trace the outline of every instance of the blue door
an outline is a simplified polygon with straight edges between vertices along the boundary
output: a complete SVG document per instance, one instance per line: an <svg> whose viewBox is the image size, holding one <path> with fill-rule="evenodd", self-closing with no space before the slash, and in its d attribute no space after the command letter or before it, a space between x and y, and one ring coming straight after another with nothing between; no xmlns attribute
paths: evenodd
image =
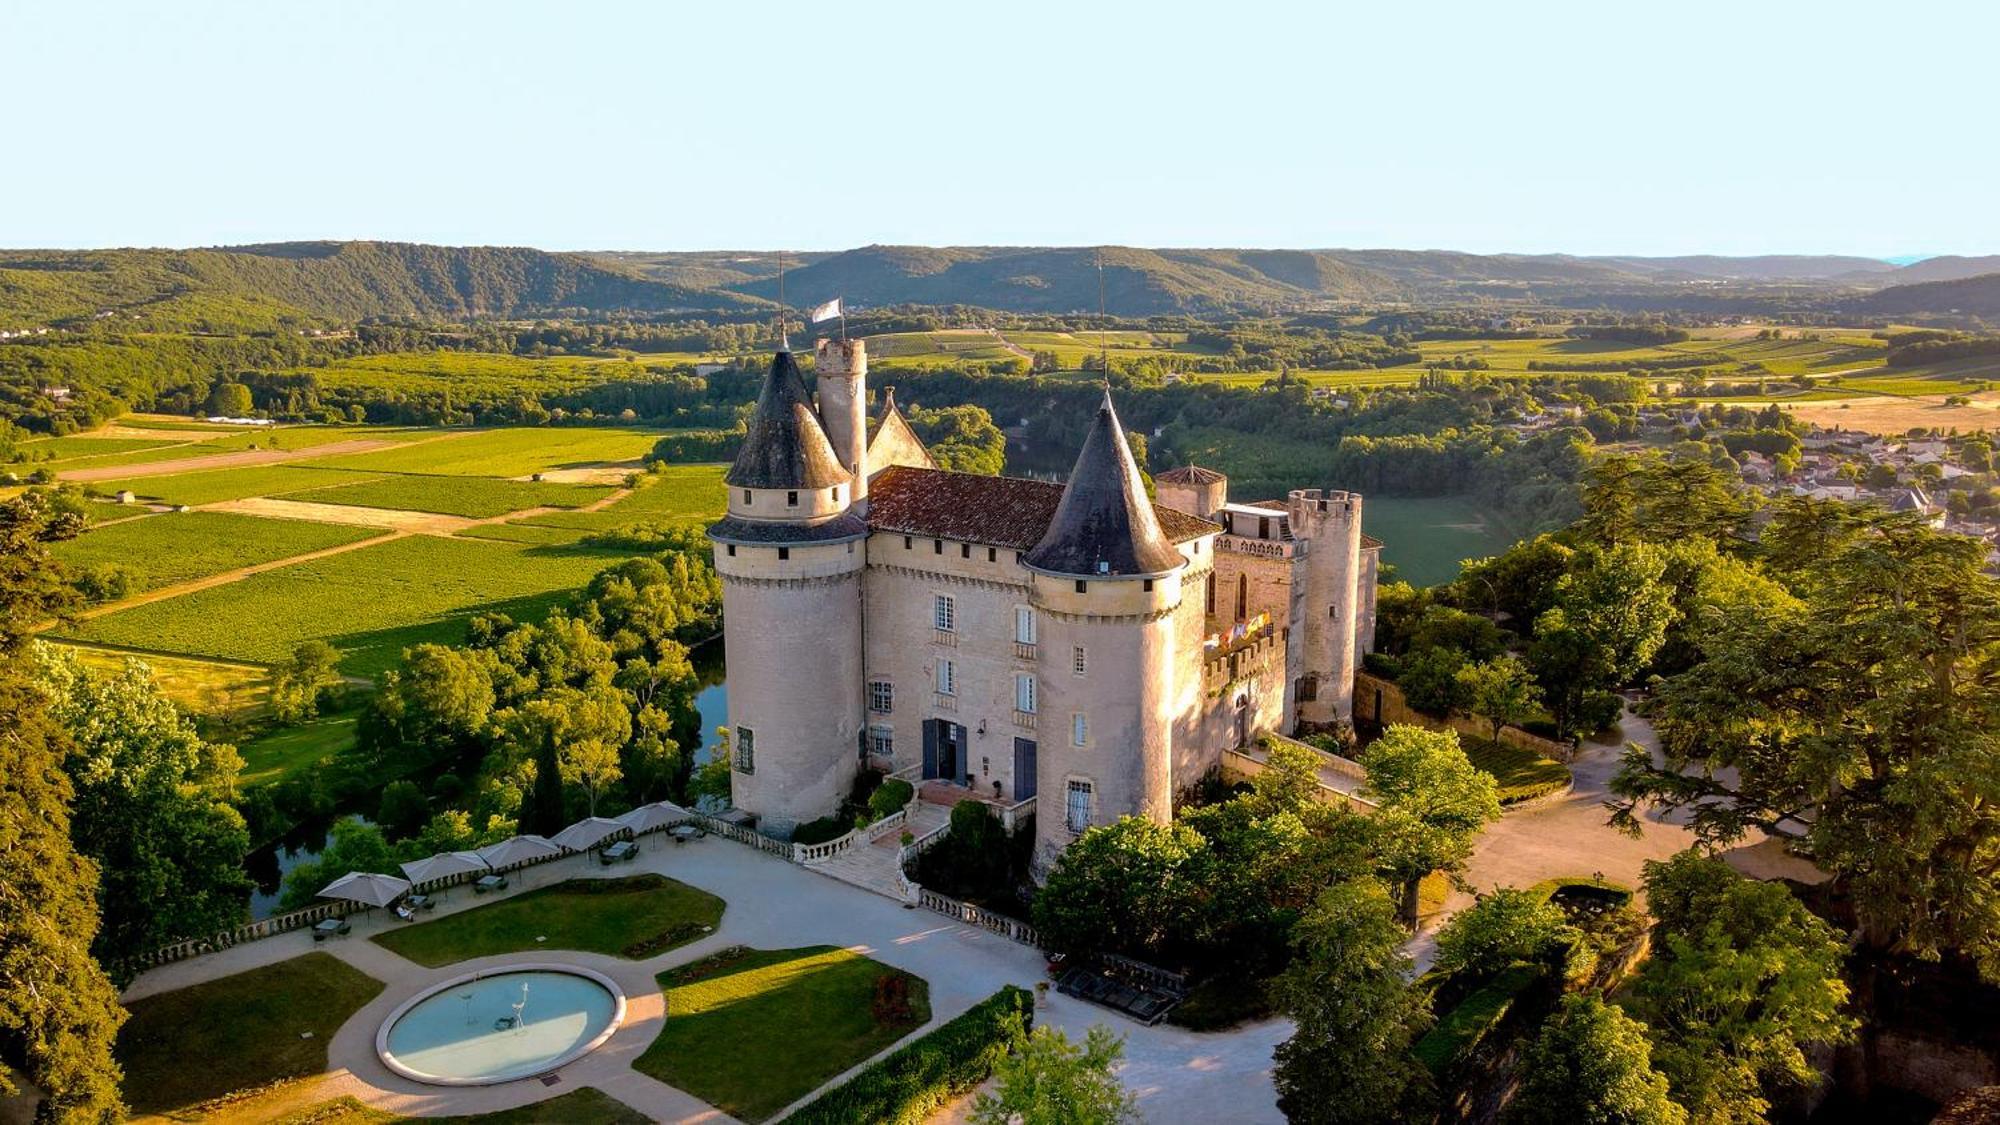
<svg viewBox="0 0 2000 1125"><path fill-rule="evenodd" d="M1035 796L1037 792L1036 756L1037 748L1036 741L1016 737L1014 741L1014 800L1018 802Z"/></svg>
<svg viewBox="0 0 2000 1125"><path fill-rule="evenodd" d="M935 720L925 720L922 725L923 735L922 755L923 759L922 778L931 779L943 776L939 771L938 751L939 737L939 722Z"/></svg>

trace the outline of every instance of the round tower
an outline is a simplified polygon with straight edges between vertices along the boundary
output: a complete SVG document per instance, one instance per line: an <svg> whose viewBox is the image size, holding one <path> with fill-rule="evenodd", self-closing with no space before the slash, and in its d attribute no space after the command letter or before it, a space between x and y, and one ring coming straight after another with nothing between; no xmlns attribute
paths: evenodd
<svg viewBox="0 0 2000 1125"><path fill-rule="evenodd" d="M1357 657L1356 636L1359 615L1358 592L1361 567L1362 498L1357 492L1297 490L1287 494L1289 524L1294 538L1308 542L1302 577L1304 588L1296 631L1300 652L1292 688L1295 704L1295 731L1306 732L1351 721L1353 685Z"/></svg>
<svg viewBox="0 0 2000 1125"><path fill-rule="evenodd" d="M820 339L816 345L815 364L819 409L828 440L841 464L853 476L854 502L864 513L867 490L866 450L868 443L867 408L867 354L864 340Z"/></svg>
<svg viewBox="0 0 2000 1125"><path fill-rule="evenodd" d="M1036 841L1031 868L1040 877L1083 830L1132 814L1164 822L1172 813L1172 698L1176 642L1173 615L1180 603L1183 558L1161 531L1107 392L1045 535L1021 560L1032 576L1031 600L1037 611L1041 725L1038 739Z"/></svg>
<svg viewBox="0 0 2000 1125"><path fill-rule="evenodd" d="M799 823L833 813L850 790L857 768L863 716L862 595L866 524L853 510L853 478L840 462L811 406L797 366L788 351L776 355L739 455L726 476L728 515L708 529L723 590L734 806L758 817L763 828L783 836Z"/></svg>

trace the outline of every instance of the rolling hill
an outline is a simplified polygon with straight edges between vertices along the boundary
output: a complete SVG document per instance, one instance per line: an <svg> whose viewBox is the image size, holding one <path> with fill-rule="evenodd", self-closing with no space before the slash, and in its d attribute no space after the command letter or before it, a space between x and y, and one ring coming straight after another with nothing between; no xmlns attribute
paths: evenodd
<svg viewBox="0 0 2000 1125"><path fill-rule="evenodd" d="M452 247L376 242L309 242L194 250L0 251L0 326L57 325L108 319L147 328L234 331L369 318L456 319L479 316L519 316L560 309L657 312L678 309L742 309L763 302L722 289L671 284L582 255L550 253L526 248Z"/></svg>
<svg viewBox="0 0 2000 1125"><path fill-rule="evenodd" d="M1894 286L1878 291L1852 303L1856 311L1875 316L1904 316L1925 315L1973 317L1989 320L2000 320L2000 271L1975 276Z"/></svg>

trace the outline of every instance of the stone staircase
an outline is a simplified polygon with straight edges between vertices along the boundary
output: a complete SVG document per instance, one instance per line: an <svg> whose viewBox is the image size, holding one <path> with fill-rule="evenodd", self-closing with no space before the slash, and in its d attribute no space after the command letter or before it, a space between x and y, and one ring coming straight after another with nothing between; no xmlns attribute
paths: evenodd
<svg viewBox="0 0 2000 1125"><path fill-rule="evenodd" d="M902 829L888 833L872 843L858 843L833 856L804 864L808 869L900 902L904 900L903 885L898 869L902 845L900 837L906 831L919 838L947 824L950 816L949 807L918 799Z"/></svg>

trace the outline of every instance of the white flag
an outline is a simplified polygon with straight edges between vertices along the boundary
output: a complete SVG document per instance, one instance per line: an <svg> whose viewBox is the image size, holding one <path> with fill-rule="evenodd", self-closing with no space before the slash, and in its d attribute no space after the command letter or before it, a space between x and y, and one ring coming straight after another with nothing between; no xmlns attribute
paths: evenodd
<svg viewBox="0 0 2000 1125"><path fill-rule="evenodd" d="M810 322L817 323L844 316L841 298L836 298L813 309L810 314Z"/></svg>

